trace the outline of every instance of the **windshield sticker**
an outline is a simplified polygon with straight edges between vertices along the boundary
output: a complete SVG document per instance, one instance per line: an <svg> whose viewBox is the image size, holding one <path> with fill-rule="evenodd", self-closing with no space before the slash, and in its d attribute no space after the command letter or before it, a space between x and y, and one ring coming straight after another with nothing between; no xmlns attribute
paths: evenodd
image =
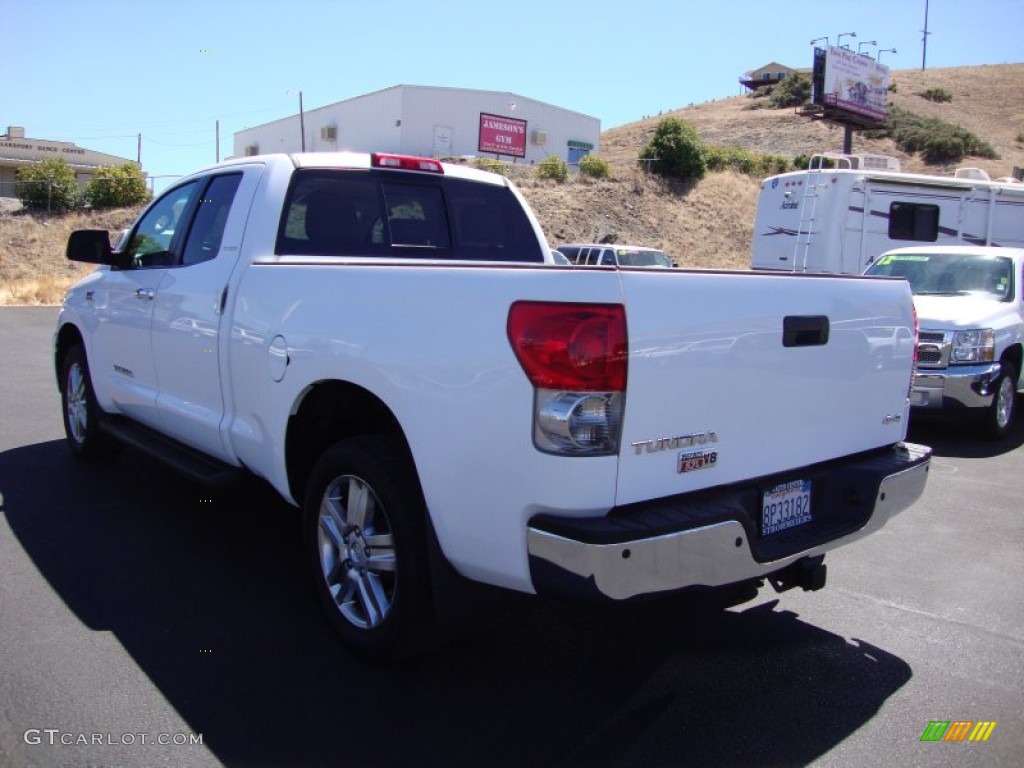
<svg viewBox="0 0 1024 768"><path fill-rule="evenodd" d="M878 263L883 266L888 265L894 262L927 262L930 260L930 256L926 255L912 255L908 254L902 255L894 255L890 254L882 257Z"/></svg>

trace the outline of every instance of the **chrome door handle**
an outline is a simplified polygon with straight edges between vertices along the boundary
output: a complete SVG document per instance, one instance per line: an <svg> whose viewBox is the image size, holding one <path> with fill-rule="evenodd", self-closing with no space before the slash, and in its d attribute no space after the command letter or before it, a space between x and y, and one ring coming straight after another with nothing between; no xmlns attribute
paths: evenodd
<svg viewBox="0 0 1024 768"><path fill-rule="evenodd" d="M138 288L135 293L135 296L140 299L153 300L155 296L155 292L151 289Z"/></svg>

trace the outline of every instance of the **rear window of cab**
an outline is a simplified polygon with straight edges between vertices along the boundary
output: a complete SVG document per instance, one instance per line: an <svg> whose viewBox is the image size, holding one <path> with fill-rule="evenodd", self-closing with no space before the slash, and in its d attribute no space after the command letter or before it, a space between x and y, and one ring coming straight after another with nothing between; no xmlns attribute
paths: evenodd
<svg viewBox="0 0 1024 768"><path fill-rule="evenodd" d="M279 228L276 250L278 255L359 256L495 261L544 262L544 251L517 197L506 187L429 174L371 170L301 169L293 174Z"/></svg>

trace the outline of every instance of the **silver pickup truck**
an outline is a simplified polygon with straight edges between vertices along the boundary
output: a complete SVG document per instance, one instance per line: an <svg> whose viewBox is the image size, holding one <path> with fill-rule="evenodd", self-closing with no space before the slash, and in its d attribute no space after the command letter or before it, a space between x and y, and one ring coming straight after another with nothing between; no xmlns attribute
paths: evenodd
<svg viewBox="0 0 1024 768"><path fill-rule="evenodd" d="M867 275L904 276L911 285L920 328L917 369L911 394L912 413L921 416L966 416L980 421L984 433L1000 439L1010 431L1015 417L1024 345L1024 249L983 246L920 246L887 251L867 271Z"/></svg>

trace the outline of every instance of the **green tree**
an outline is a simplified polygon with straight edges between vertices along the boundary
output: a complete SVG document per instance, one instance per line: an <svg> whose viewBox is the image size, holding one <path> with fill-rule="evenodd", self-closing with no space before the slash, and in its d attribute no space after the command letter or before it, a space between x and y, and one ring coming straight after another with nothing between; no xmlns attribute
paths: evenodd
<svg viewBox="0 0 1024 768"><path fill-rule="evenodd" d="M65 212L80 206L80 197L74 171L68 163L62 158L49 159L20 168L16 174L15 194L26 209L53 212Z"/></svg>
<svg viewBox="0 0 1024 768"><path fill-rule="evenodd" d="M149 200L150 196L144 175L138 166L132 163L125 163L118 166L104 166L98 169L86 187L84 193L85 200L94 208L108 208L136 206Z"/></svg>
<svg viewBox="0 0 1024 768"><path fill-rule="evenodd" d="M676 118L665 118L658 123L653 137L642 149L639 160L642 166L649 164L651 172L667 177L684 178L702 178L707 170L704 147L695 128L691 125Z"/></svg>
<svg viewBox="0 0 1024 768"><path fill-rule="evenodd" d="M545 179L551 179L559 182L563 182L567 180L569 173L567 163L558 156L552 155L542 160L538 165L536 174L538 178Z"/></svg>

